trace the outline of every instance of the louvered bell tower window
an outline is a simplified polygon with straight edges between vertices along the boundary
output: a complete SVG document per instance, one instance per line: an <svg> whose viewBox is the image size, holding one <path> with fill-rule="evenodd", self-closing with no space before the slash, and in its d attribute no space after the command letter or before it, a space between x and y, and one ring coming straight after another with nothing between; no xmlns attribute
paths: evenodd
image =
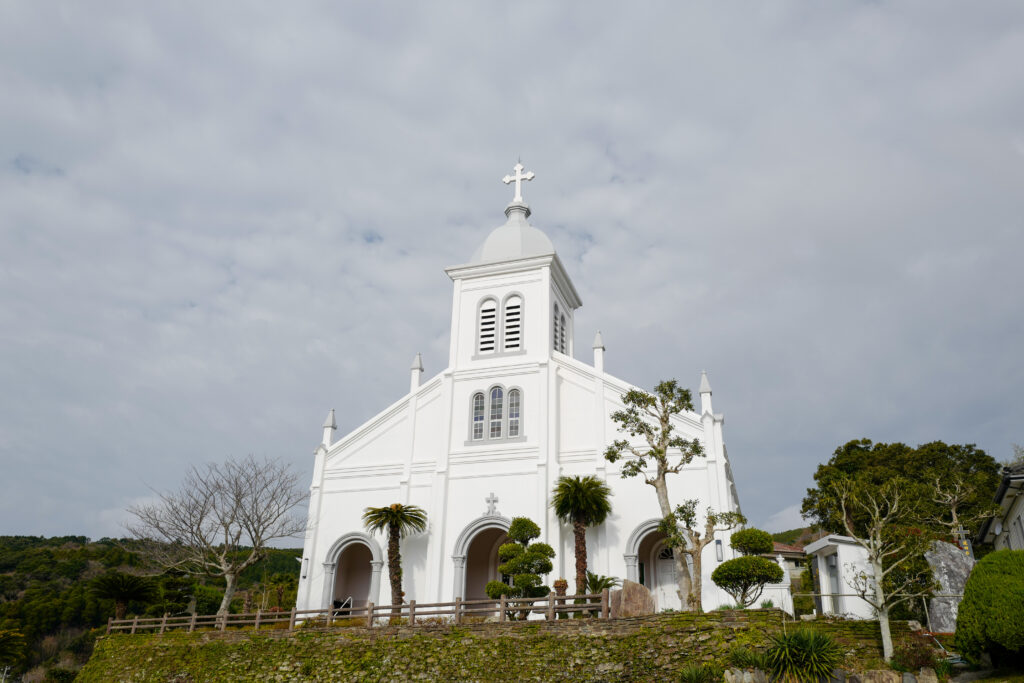
<svg viewBox="0 0 1024 683"><path fill-rule="evenodd" d="M511 296L506 300L504 308L503 347L505 351L511 351L520 349L522 341L522 299L517 296Z"/></svg>
<svg viewBox="0 0 1024 683"><path fill-rule="evenodd" d="M566 319L563 313L560 318L560 323L558 328L559 334L558 350L563 354L567 353L566 336Z"/></svg>
<svg viewBox="0 0 1024 683"><path fill-rule="evenodd" d="M554 304L553 327L553 344L552 348L557 351L559 348L559 324L560 314L558 305Z"/></svg>
<svg viewBox="0 0 1024 683"><path fill-rule="evenodd" d="M479 332L479 339L478 343L479 353L493 353L496 347L497 309L497 302L491 298L481 303L480 307L478 328Z"/></svg>

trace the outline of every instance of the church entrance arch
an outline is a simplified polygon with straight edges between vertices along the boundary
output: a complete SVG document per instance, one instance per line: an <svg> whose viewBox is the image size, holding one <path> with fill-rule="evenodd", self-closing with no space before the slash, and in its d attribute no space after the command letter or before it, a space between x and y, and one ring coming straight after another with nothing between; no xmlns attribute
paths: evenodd
<svg viewBox="0 0 1024 683"><path fill-rule="evenodd" d="M452 557L455 569L454 596L465 600L486 599L485 585L490 581L501 579L496 570L499 563L497 558L498 548L507 541L507 532L512 521L499 515L491 515L481 517L469 524L462 532L456 541Z"/></svg>
<svg viewBox="0 0 1024 683"><path fill-rule="evenodd" d="M650 590L658 610L669 609L682 610L687 609L678 596L679 586L675 561L675 551L666 545L666 535L658 529L661 519L652 519L639 525L629 537L624 557L627 569L627 579L642 584ZM687 555L684 566L686 573L683 584L684 591L688 591L692 574L692 560Z"/></svg>
<svg viewBox="0 0 1024 683"><path fill-rule="evenodd" d="M379 603L380 577L384 562L380 547L376 540L367 534L355 532L343 536L336 541L328 552L324 566L325 588L323 602L324 609L346 606L363 607L369 602Z"/></svg>

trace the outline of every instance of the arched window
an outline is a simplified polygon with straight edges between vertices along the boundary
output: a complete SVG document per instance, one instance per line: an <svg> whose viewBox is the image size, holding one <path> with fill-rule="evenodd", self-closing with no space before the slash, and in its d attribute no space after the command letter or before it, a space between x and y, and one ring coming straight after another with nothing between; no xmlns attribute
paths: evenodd
<svg viewBox="0 0 1024 683"><path fill-rule="evenodd" d="M483 392L479 392L473 395L472 404L472 440L482 440L484 433L485 399Z"/></svg>
<svg viewBox="0 0 1024 683"><path fill-rule="evenodd" d="M508 436L511 438L518 437L520 433L520 421L521 405L520 391L516 389L508 391Z"/></svg>
<svg viewBox="0 0 1024 683"><path fill-rule="evenodd" d="M490 392L490 417L489 438L494 439L501 438L502 434L503 411L503 390L499 387L493 387Z"/></svg>
<svg viewBox="0 0 1024 683"><path fill-rule="evenodd" d="M560 336L559 327L560 314L557 302L554 306L553 325L553 350L559 350L559 340Z"/></svg>
<svg viewBox="0 0 1024 683"><path fill-rule="evenodd" d="M479 353L494 353L496 346L496 328L497 302L493 299L487 299L481 303L479 311L478 330L479 337L478 346Z"/></svg>
<svg viewBox="0 0 1024 683"><path fill-rule="evenodd" d="M518 296L511 296L505 301L504 308L503 341L503 350L508 351L517 350L521 348L522 333L522 299Z"/></svg>

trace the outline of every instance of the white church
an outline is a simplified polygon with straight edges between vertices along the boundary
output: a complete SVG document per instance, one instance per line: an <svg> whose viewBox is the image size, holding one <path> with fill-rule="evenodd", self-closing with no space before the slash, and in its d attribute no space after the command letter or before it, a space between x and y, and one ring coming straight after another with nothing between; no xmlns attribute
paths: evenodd
<svg viewBox="0 0 1024 683"><path fill-rule="evenodd" d="M428 515L428 531L402 540L404 598L422 603L486 598L484 585L499 578L497 552L513 517L528 516L542 527L542 540L557 550L552 574L544 578L548 586L560 576L575 582L572 527L559 523L550 506L551 493L560 475L596 475L611 487L613 511L606 523L588 531L589 568L592 572L640 582L652 590L658 609L681 609L672 549L665 546L655 492L639 478L621 479L617 464L606 463L602 453L613 440L623 437L608 416L623 407L619 397L634 386L604 371L604 346L599 332L587 361L575 357L574 314L582 302L549 237L528 222L531 212L522 197L522 182L534 178L517 163L514 174L503 179L515 187L514 200L505 208L506 222L490 232L466 263L445 269L454 284L448 368L424 381L420 355L412 362L410 392L337 440L334 412L329 413L315 457L297 603L298 609L327 609L334 602L392 604L386 566L386 538L367 534L360 519L365 508L401 503L421 506ZM668 479L672 505L696 497L699 510L739 511L739 503L723 439L723 415L713 413L711 389L706 375L700 376L698 412L680 414L675 425L684 438L699 439L707 453ZM733 603L709 578L718 564L734 556L725 533L703 551L703 608ZM674 374L666 357L665 376Z"/></svg>

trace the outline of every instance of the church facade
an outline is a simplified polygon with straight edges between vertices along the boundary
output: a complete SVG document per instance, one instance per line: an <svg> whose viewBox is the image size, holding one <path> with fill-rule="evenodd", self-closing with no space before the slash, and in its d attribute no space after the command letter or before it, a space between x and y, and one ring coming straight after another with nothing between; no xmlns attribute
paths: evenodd
<svg viewBox="0 0 1024 683"><path fill-rule="evenodd" d="M554 570L545 583L574 576L573 529L559 522L550 507L551 493L561 475L597 475L613 489L612 514L603 525L587 530L589 565L592 572L640 582L651 589L659 609L684 609L676 593L677 579L672 552L657 529L661 517L654 490L639 478L621 479L618 466L604 460L603 452L620 434L609 416L623 407L619 397L634 386L604 372L604 345L598 332L591 363L575 357L574 315L582 301L548 237L529 223L530 209L522 200L521 182L533 177L515 166L515 197L505 210L507 221L489 234L467 263L445 269L454 284L448 368L423 382L420 356L413 361L409 393L337 440L334 413L329 414L315 458L297 604L298 609L320 609L351 598L353 604L392 604L386 566L386 538L367 534L360 519L365 508L401 503L421 506L428 515L428 531L402 540L404 598L422 603L486 598L484 585L499 578L497 553L512 518L525 515L541 525L543 541L555 548ZM668 480L672 504L696 497L699 510L739 511L739 503L723 439L723 416L713 413L707 375L700 376L699 412L679 414L675 424L681 436L700 440L706 452ZM726 533L703 550L703 601L706 610L732 601L709 579L714 567L733 556Z"/></svg>

